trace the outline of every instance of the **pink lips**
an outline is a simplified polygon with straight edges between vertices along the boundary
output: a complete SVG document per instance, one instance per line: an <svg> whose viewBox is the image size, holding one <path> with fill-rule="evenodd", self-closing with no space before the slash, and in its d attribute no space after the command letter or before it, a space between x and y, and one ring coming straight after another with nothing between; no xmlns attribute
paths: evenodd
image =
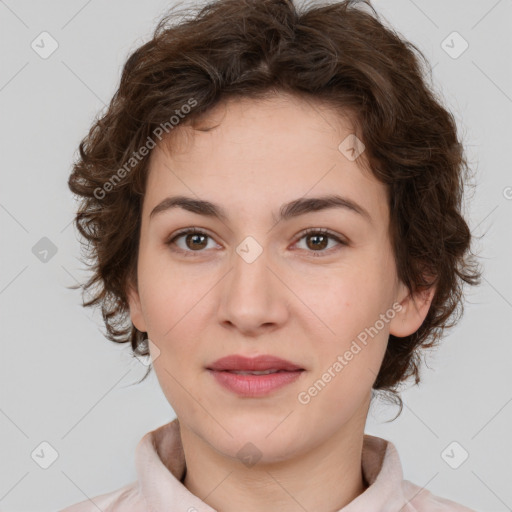
<svg viewBox="0 0 512 512"><path fill-rule="evenodd" d="M258 397L263 396L286 385L298 379L305 370L299 366L289 361L269 355L263 355L252 358L236 355L232 355L220 359L208 366L207 370L213 375L217 382L227 389L239 395L249 397ZM264 371L267 370L278 370L277 372L260 375L254 374L239 374L232 372L239 371L249 372L256 371Z"/></svg>

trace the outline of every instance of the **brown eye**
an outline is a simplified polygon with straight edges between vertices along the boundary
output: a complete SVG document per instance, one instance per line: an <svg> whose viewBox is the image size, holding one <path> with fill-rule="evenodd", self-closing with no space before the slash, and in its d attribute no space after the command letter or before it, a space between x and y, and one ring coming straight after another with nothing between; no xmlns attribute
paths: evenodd
<svg viewBox="0 0 512 512"><path fill-rule="evenodd" d="M207 244L205 241L207 238L207 236L199 233L194 233L190 234L185 234L185 243L188 248L200 249L205 248Z"/></svg>
<svg viewBox="0 0 512 512"><path fill-rule="evenodd" d="M309 240L310 242L311 243L307 243L309 249L324 249L328 246L328 241L330 237L322 234L315 234L311 235L307 235L305 238Z"/></svg>
<svg viewBox="0 0 512 512"><path fill-rule="evenodd" d="M348 244L335 234L327 230L311 228L302 233L297 243L304 239L306 240L306 250L316 256L321 256L323 253L330 254L332 249L336 250L336 247L327 249L330 240L337 242L338 245L347 246Z"/></svg>
<svg viewBox="0 0 512 512"><path fill-rule="evenodd" d="M202 250L208 247L208 241L213 239L207 233L195 228L188 228L179 232L173 236L165 243L171 247L175 246L178 248L173 250L184 254L185 256L194 255L193 253L205 252Z"/></svg>

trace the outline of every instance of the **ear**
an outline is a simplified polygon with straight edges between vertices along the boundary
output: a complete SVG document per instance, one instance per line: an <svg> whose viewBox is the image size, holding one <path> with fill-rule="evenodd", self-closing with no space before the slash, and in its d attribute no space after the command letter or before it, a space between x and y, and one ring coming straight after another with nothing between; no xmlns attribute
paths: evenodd
<svg viewBox="0 0 512 512"><path fill-rule="evenodd" d="M139 331L143 332L147 332L146 325L143 314L141 304L139 293L133 283L129 282L127 286L127 296L129 305L130 315L131 320L133 324Z"/></svg>
<svg viewBox="0 0 512 512"><path fill-rule="evenodd" d="M397 313L390 323L390 334L399 337L403 337L408 336L414 333L419 329L427 315L437 287L434 285L427 289L411 294L404 284L400 282L399 291L396 297L401 297L400 304L401 308Z"/></svg>

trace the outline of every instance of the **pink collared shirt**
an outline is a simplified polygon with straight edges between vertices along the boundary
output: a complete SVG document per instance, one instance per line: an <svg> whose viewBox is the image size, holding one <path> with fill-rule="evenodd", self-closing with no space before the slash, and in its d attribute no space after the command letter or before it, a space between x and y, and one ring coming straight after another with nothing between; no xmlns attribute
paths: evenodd
<svg viewBox="0 0 512 512"><path fill-rule="evenodd" d="M179 431L179 421L176 419L148 433L138 443L135 454L137 480L115 491L101 495L65 508L59 512L149 512L216 512L215 510L189 491L181 481L185 471L185 459ZM391 442L381 438L364 434L362 457L362 470L369 487L361 494L337 512L476 512L453 501L433 495L431 492L403 479L402 467L396 448Z"/></svg>

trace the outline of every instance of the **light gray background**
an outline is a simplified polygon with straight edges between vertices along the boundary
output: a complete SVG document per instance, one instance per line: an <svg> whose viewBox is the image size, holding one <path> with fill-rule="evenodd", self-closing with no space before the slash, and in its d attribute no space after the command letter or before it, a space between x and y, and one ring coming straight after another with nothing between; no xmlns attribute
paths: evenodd
<svg viewBox="0 0 512 512"><path fill-rule="evenodd" d="M102 336L100 315L80 306L81 293L65 288L88 276L79 260L79 241L71 223L75 205L66 183L78 143L117 88L122 66L130 52L148 39L159 17L171 3L162 0L130 1L71 0L36 1L0 0L0 112L1 170L0 209L1 243L0 310L1 314L0 399L0 511L52 511L121 487L135 479L134 448L142 435L175 418L153 374L141 385L131 385L142 377L146 368L131 357L127 346L116 346ZM385 424L397 411L380 405L372 407L365 432L392 440L401 456L405 477L437 494L463 503L479 511L512 511L512 445L510 434L512 419L511 357L512 275L509 267L512 253L512 182L510 149L512 104L511 38L512 0L428 0L378 0L373 5L396 29L422 49L434 66L433 81L455 114L473 167L477 169L476 192L469 202L468 217L473 234L486 236L474 246L480 252L485 272L482 286L469 292L464 319L449 334L424 371L421 387L403 391L404 411L397 421ZM469 452L469 457L457 470L449 467L440 454L454 440ZM42 59L30 46L42 31L48 31L60 46L48 59ZM47 469L40 468L30 454L45 440L58 452L58 459ZM469 43L469 48L455 60L445 52L441 43L455 30ZM43 236L56 245L57 253L44 264L32 251Z"/></svg>

